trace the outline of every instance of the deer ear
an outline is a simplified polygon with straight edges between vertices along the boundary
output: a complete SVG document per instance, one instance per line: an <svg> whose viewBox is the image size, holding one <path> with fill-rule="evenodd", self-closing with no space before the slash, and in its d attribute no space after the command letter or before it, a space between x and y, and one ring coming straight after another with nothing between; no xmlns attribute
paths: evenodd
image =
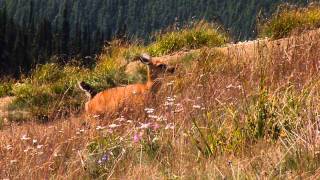
<svg viewBox="0 0 320 180"><path fill-rule="evenodd" d="M142 54L139 58L142 63L148 65L152 64L151 63L151 59L150 55L146 54Z"/></svg>

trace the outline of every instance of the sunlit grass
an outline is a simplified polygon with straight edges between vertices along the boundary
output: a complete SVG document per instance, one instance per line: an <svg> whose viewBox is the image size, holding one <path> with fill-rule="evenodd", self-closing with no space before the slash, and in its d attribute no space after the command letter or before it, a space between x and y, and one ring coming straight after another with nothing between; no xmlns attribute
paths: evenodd
<svg viewBox="0 0 320 180"><path fill-rule="evenodd" d="M313 5L315 6L310 6L306 8L286 9L277 14L274 14L272 18L267 22L261 26L260 31L260 36L265 36L277 39L290 36L294 33L298 34L299 33L308 30L315 29L320 27L320 10L319 6Z"/></svg>

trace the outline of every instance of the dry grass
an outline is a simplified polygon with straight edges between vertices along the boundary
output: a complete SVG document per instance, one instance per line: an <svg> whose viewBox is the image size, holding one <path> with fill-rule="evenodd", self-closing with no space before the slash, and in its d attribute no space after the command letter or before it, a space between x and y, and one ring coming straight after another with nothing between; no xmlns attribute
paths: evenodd
<svg viewBox="0 0 320 180"><path fill-rule="evenodd" d="M165 78L161 91L145 105L147 109L137 109L131 113L121 112L116 116L99 120L87 120L82 117L69 118L46 124L27 123L20 126L13 124L0 132L0 177L14 179L46 178L59 179L91 178L132 179L252 179L258 178L271 179L320 178L320 136L319 131L320 93L319 61L320 32L286 39L282 42L254 42L254 48L249 57L236 53L245 51L240 49L220 52L212 49L201 49L198 56L192 57L192 62L183 58L176 76Z"/></svg>

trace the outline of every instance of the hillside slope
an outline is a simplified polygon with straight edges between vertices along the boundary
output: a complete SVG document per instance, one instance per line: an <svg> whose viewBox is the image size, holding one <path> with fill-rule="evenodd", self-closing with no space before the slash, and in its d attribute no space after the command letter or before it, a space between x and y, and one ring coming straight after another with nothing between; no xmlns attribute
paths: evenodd
<svg viewBox="0 0 320 180"><path fill-rule="evenodd" d="M320 110L320 87L319 64L320 30L315 30L296 36L276 41L262 40L228 45L228 47L217 49L202 48L188 53L197 55L189 57L185 51L163 57L163 61L178 61L179 69L175 76L165 78L162 88L155 98L146 105L146 109L137 110L132 113L120 112L119 116L102 120L86 118L78 115L72 118L58 120L44 124L30 122L20 125L13 124L0 131L0 177L13 179L26 178L47 179L51 178L62 179L72 179L81 177L89 179L99 178L132 179L171 179L175 178L186 179L223 179L280 178L287 179L303 178L317 179L320 174L319 152L320 148L319 122L318 118Z"/></svg>

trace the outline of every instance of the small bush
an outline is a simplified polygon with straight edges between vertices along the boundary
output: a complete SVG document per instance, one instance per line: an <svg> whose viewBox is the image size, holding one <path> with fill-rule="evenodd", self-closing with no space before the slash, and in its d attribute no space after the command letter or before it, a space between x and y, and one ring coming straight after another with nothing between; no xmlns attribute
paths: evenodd
<svg viewBox="0 0 320 180"><path fill-rule="evenodd" d="M307 30L315 29L320 27L320 6L310 6L306 8L302 8L292 9L284 8L280 13L274 14L272 18L267 22L260 27L260 36L263 37L270 37L274 39L278 39L280 38L287 37L295 33L298 33Z"/></svg>
<svg viewBox="0 0 320 180"><path fill-rule="evenodd" d="M9 82L4 82L6 83L0 83L0 97L11 96L13 95L12 90L13 83Z"/></svg>
<svg viewBox="0 0 320 180"><path fill-rule="evenodd" d="M220 32L213 26L205 22L201 22L190 28L186 28L181 30L171 32L158 36L156 42L152 44L147 47L147 51L153 56L159 56L171 53L175 51L178 51L182 49L194 49L199 48L203 46L210 46L208 47L220 46L226 43L228 39L226 35Z"/></svg>

